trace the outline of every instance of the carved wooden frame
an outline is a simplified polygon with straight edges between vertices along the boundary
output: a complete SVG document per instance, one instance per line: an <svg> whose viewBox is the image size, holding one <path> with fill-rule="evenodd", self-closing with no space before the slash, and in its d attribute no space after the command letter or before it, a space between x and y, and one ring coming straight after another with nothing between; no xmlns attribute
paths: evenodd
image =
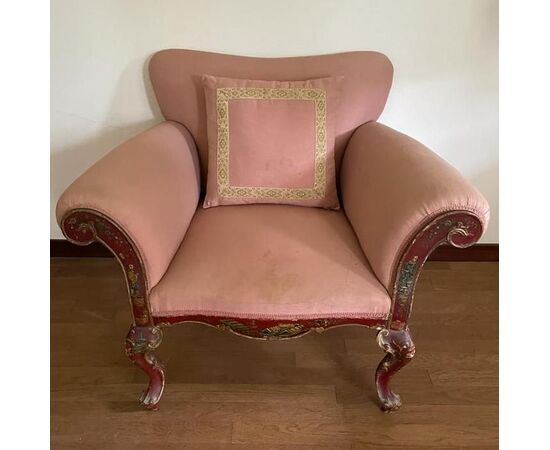
<svg viewBox="0 0 550 450"><path fill-rule="evenodd" d="M477 216L467 211L451 211L442 213L420 228L403 251L394 274L394 278L391 309L386 325L377 335L377 341L380 347L387 353L378 366L375 375L375 381L382 411L393 411L399 409L401 402L400 396L391 390L390 381L394 374L411 361L415 353L415 346L409 331L408 324L412 308L416 284L422 268L430 254L439 246L443 244L449 244L456 247L465 248L474 244L480 237L483 231L481 222Z"/></svg>
<svg viewBox="0 0 550 450"><path fill-rule="evenodd" d="M97 211L89 209L75 209L68 212L62 219L61 227L64 234L70 242L79 245L88 245L95 241L102 243L112 252L122 267L126 280L133 318L133 322L126 337L125 346L126 353L130 360L144 371L149 376L149 385L141 397L141 403L149 409L156 409L164 390L165 380L164 370L152 351L160 345L162 338L162 330L155 325L148 298L149 289L144 261L136 246L126 232L117 224L105 215Z"/></svg>
<svg viewBox="0 0 550 450"><path fill-rule="evenodd" d="M388 318L377 319L369 318L325 318L289 321L191 315L172 317L154 317L150 308L148 296L149 290L144 261L137 247L125 231L106 215L91 209L72 209L62 220L62 231L69 241L78 245L87 245L95 241L101 242L115 255L125 274L133 317L133 323L126 338L126 352L129 358L149 376L149 384L140 401L149 409L157 409L165 384L164 370L152 351L161 344L162 332L160 327L188 322L198 322L253 339L285 339L301 337L312 331L320 332L337 326L358 325L378 329L377 342L386 354L376 370L375 381L382 411L393 411L401 406L400 397L391 390L390 381L394 374L413 359L415 349L408 326L416 285L421 269L431 252L440 245L447 243L456 247L464 248L476 243L482 233L481 221L472 213L467 211L443 212L422 226L412 237L402 253L395 271L394 277L391 309Z"/></svg>

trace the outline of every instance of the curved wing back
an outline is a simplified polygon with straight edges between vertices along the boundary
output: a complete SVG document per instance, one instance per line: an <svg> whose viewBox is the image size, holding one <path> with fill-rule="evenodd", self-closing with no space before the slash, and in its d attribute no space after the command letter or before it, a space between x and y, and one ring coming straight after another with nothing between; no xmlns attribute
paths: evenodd
<svg viewBox="0 0 550 450"><path fill-rule="evenodd" d="M340 107L337 120L336 141L336 167L338 171L345 146L354 130L363 123L376 120L382 112L392 83L393 68L387 56L377 52L363 51L313 56L276 58L247 57L180 49L170 49L157 52L151 59L149 65L150 78L161 110L165 119L178 122L186 126L193 136L199 151L203 184L206 180L207 160L207 136L205 102L204 93L200 77L204 74L235 78L284 81L291 80L302 80L340 75L344 75Z"/></svg>

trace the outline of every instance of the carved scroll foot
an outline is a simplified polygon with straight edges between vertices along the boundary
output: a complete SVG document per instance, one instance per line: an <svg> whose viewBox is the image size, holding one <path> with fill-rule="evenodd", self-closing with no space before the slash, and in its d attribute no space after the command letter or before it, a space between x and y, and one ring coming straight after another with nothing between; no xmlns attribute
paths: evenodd
<svg viewBox="0 0 550 450"><path fill-rule="evenodd" d="M162 338L162 332L159 327L149 326L132 326L130 329L126 338L125 350L130 360L147 374L149 378L149 384L139 401L149 410L157 410L160 399L162 395L165 383L165 377L163 368L152 351L160 345Z"/></svg>
<svg viewBox="0 0 550 450"><path fill-rule="evenodd" d="M390 385L391 378L403 367L411 361L415 353L415 347L410 335L408 329L400 330L389 330L385 329L380 331L376 338L379 345L387 354L380 363L376 371L375 379L376 383L377 391L381 404L381 409L386 412L394 411L399 409L401 405L401 401L400 396L392 391Z"/></svg>

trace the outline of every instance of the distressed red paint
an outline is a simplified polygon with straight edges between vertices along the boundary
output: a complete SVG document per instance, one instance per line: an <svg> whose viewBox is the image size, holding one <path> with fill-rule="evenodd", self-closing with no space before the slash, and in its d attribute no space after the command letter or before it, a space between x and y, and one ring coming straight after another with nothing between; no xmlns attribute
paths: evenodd
<svg viewBox="0 0 550 450"><path fill-rule="evenodd" d="M255 319L232 317L224 317L197 315L188 315L186 316L155 316L154 319L156 325L171 325L186 322L195 322L207 324L222 329L228 329L236 334L257 339L281 339L297 337L304 335L312 331L321 331L335 327L345 325L359 325L369 327L384 327L386 319L382 318L378 319L374 318L329 318L294 320Z"/></svg>
<svg viewBox="0 0 550 450"><path fill-rule="evenodd" d="M154 325L148 301L148 289L145 268L143 261L135 246L125 232L117 225L107 217L97 212L90 210L80 209L73 210L62 219L62 229L64 234L70 241L78 245L87 245L95 241L103 243L115 256L121 265L125 274L135 325L139 326Z"/></svg>
<svg viewBox="0 0 550 450"><path fill-rule="evenodd" d="M377 368L375 380L382 410L387 411L397 410L401 405L401 398L391 390L390 383L392 377L403 367L410 362L414 354L414 345L408 327L416 285L421 269L432 251L439 246L445 243L461 248L467 247L474 244L480 237L483 231L481 223L477 217L471 213L464 211L456 211L442 214L420 229L412 239L402 254L394 276L394 286L392 298L392 305L386 326L378 335L378 342L381 348L385 351L386 355Z"/></svg>
<svg viewBox="0 0 550 450"><path fill-rule="evenodd" d="M164 369L152 351L159 346L162 340L162 332L160 328L156 327L140 327L132 326L127 335L125 345L125 351L130 360L147 374L149 378L149 383L140 400L140 401L147 409L156 410L164 389L165 381Z"/></svg>

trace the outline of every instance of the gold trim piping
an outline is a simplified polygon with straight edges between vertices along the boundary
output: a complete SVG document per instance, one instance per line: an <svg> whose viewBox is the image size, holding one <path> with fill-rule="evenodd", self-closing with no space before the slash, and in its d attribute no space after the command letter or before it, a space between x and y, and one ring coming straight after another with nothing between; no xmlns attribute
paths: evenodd
<svg viewBox="0 0 550 450"><path fill-rule="evenodd" d="M325 195L326 183L327 128L326 123L326 91L318 88L285 88L233 87L231 88L217 88L216 104L217 114L217 186L219 196L227 198L262 198L292 200L322 199ZM312 188L261 187L257 186L231 186L229 179L229 155L230 151L229 132L229 101L235 99L270 100L309 100L314 102L315 110L315 142L314 165L314 183Z"/></svg>

